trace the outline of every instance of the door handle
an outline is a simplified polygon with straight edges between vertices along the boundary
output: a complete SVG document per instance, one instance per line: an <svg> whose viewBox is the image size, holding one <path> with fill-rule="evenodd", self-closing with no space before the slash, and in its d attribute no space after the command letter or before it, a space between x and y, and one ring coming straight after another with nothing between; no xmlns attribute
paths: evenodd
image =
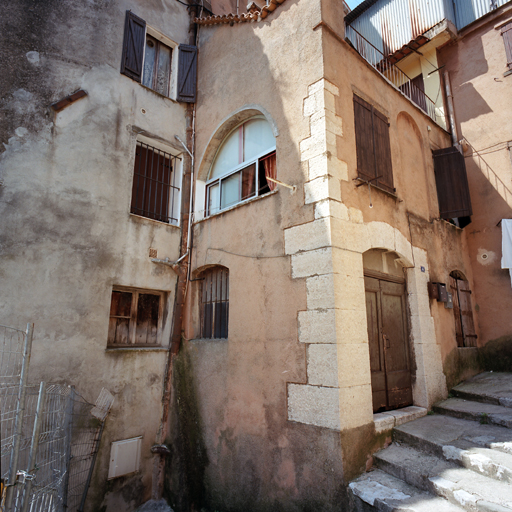
<svg viewBox="0 0 512 512"><path fill-rule="evenodd" d="M386 348L390 348L390 341L387 335L383 334L384 347Z"/></svg>

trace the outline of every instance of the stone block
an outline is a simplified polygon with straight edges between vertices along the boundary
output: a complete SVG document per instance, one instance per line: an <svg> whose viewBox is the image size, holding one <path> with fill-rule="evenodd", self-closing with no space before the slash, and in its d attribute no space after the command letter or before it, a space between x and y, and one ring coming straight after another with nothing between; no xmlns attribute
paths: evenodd
<svg viewBox="0 0 512 512"><path fill-rule="evenodd" d="M387 414L393 416L395 421L395 427L427 415L427 409L423 407L410 406L405 408L393 411L388 411Z"/></svg>
<svg viewBox="0 0 512 512"><path fill-rule="evenodd" d="M338 430L340 429L340 421L339 396L337 388L295 384L290 383L288 386L288 420Z"/></svg>
<svg viewBox="0 0 512 512"><path fill-rule="evenodd" d="M308 86L308 94L313 94L318 91L323 90L327 90L333 94L339 97L339 91L338 87L326 79L323 78Z"/></svg>
<svg viewBox="0 0 512 512"><path fill-rule="evenodd" d="M338 343L337 347L338 369L338 382L340 387L345 387L365 385L371 385L371 378L369 352L368 344L358 343L353 344L349 343Z"/></svg>
<svg viewBox="0 0 512 512"><path fill-rule="evenodd" d="M334 281L335 307L342 310L360 310L366 307L365 296L365 291L364 276L348 276L341 274L334 274Z"/></svg>
<svg viewBox="0 0 512 512"><path fill-rule="evenodd" d="M366 316L366 307L363 294L361 303L365 306L360 310L344 310L336 309L336 332L338 333L339 343L360 343L366 346L368 345L367 323Z"/></svg>
<svg viewBox="0 0 512 512"><path fill-rule="evenodd" d="M349 217L352 222L357 223L363 223L364 221L362 211L356 208L350 206L349 211Z"/></svg>
<svg viewBox="0 0 512 512"><path fill-rule="evenodd" d="M331 309L323 310L300 311L298 314L298 325L299 341L302 343L313 343L334 344L337 342L336 329L336 323L335 310Z"/></svg>
<svg viewBox="0 0 512 512"><path fill-rule="evenodd" d="M311 133L311 136L299 142L300 157L301 161L306 161L318 156L327 153L336 154L336 136L324 131L322 132L317 130L317 131ZM319 127L315 127L316 130Z"/></svg>
<svg viewBox="0 0 512 512"><path fill-rule="evenodd" d="M372 398L371 385L367 385L339 388L340 414L341 418L340 423L341 430L355 428L369 423L373 421Z"/></svg>
<svg viewBox="0 0 512 512"><path fill-rule="evenodd" d="M395 425L395 418L391 415L387 413L378 413L373 415L374 425L375 423L375 429L376 433L380 433L387 430L391 430Z"/></svg>
<svg viewBox="0 0 512 512"><path fill-rule="evenodd" d="M363 259L361 253L353 251L334 248L332 250L332 259L334 272L342 275L351 276L363 277Z"/></svg>
<svg viewBox="0 0 512 512"><path fill-rule="evenodd" d="M338 387L338 377L337 348L335 344L313 344L308 346L307 365L308 384L330 387Z"/></svg>
<svg viewBox="0 0 512 512"><path fill-rule="evenodd" d="M367 225L344 221L340 219L332 219L332 246L338 248L362 253L370 248L370 241L367 229Z"/></svg>
<svg viewBox="0 0 512 512"><path fill-rule="evenodd" d="M335 307L334 274L326 274L319 276L309 277L306 282L307 292L307 306L308 310L319 309L334 309Z"/></svg>
<svg viewBox="0 0 512 512"><path fill-rule="evenodd" d="M285 229L285 254L294 254L303 251L318 249L324 247L329 247L331 244L331 231L330 218L313 220L314 221Z"/></svg>
<svg viewBox="0 0 512 512"><path fill-rule="evenodd" d="M324 109L319 111L312 114L310 118L310 123L311 135L318 130L323 132L327 131L339 136L343 136L342 125L342 121L341 117L337 116L334 112L326 109Z"/></svg>
<svg viewBox="0 0 512 512"><path fill-rule="evenodd" d="M431 314L430 305L430 300L427 293L420 294L408 293L408 302L410 311L412 315L427 315L427 316Z"/></svg>
<svg viewBox="0 0 512 512"><path fill-rule="evenodd" d="M406 262L407 262L407 266L413 266L412 248L411 244L407 238L400 232L398 231L395 237L395 250L401 257L405 258Z"/></svg>
<svg viewBox="0 0 512 512"><path fill-rule="evenodd" d="M429 280L427 269L425 268L426 272L422 272L420 266L416 265L414 268L406 269L407 275L407 288L409 293L416 294L424 294L428 292L427 284Z"/></svg>
<svg viewBox="0 0 512 512"><path fill-rule="evenodd" d="M417 366L417 373L427 375L443 372L441 353L439 345L431 344L422 344L414 347L415 359Z"/></svg>
<svg viewBox="0 0 512 512"><path fill-rule="evenodd" d="M348 210L346 206L341 202L333 200L328 199L326 200L320 201L315 204L315 219L322 218L330 216L338 218L345 220L348 220Z"/></svg>
<svg viewBox="0 0 512 512"><path fill-rule="evenodd" d="M390 250L395 250L395 231L397 230L390 225L384 222L378 222L374 221L367 224L368 228L368 235L371 248L382 248Z"/></svg>
<svg viewBox="0 0 512 512"><path fill-rule="evenodd" d="M318 155L308 160L308 176L310 181L317 177L330 175L340 180L348 180L348 168L346 162L342 161L332 154L327 152Z"/></svg>
<svg viewBox="0 0 512 512"><path fill-rule="evenodd" d="M325 177L320 177L304 184L305 198L305 204L315 203L316 202L327 199L332 199L341 201L341 192L339 180L330 176L323 176Z"/></svg>
<svg viewBox="0 0 512 512"><path fill-rule="evenodd" d="M333 272L332 249L330 248L322 248L324 249L314 250L292 255L291 260L293 278L300 278L331 273Z"/></svg>
<svg viewBox="0 0 512 512"><path fill-rule="evenodd" d="M431 344L435 345L436 341L434 325L434 319L429 315L415 315L411 314L410 318L411 326L411 335L415 346L419 344Z"/></svg>

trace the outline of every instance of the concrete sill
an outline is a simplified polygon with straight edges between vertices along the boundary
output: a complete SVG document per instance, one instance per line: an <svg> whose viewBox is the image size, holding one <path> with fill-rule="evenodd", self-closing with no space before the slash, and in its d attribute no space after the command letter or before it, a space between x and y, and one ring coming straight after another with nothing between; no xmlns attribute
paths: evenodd
<svg viewBox="0 0 512 512"><path fill-rule="evenodd" d="M136 214L130 213L129 215L132 220L135 221L143 223L155 223L159 225L163 225L180 230L180 226L178 225L165 222L152 219L142 216Z"/></svg>
<svg viewBox="0 0 512 512"><path fill-rule="evenodd" d="M275 190L262 195L251 198L243 201L223 210L211 215L198 220L194 222L194 225L201 223L210 219L215 218L219 216L237 209L246 205L263 199L278 193L280 189L276 188Z"/></svg>
<svg viewBox="0 0 512 512"><path fill-rule="evenodd" d="M168 352L169 349L165 347L144 347L138 346L140 347L107 347L104 351L108 353L127 352Z"/></svg>
<svg viewBox="0 0 512 512"><path fill-rule="evenodd" d="M373 415L376 433L380 433L400 425L427 415L427 409L425 408L414 406L410 406L402 409L391 411L387 411L382 413L378 413Z"/></svg>

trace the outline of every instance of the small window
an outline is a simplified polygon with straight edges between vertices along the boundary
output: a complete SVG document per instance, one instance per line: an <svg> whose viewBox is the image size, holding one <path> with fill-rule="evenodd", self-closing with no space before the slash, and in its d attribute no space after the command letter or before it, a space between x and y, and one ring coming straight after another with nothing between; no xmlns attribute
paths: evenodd
<svg viewBox="0 0 512 512"><path fill-rule="evenodd" d="M162 150L139 141L136 148L131 205L131 213L152 219L177 225L179 220L179 207L180 179L177 165L180 159Z"/></svg>
<svg viewBox="0 0 512 512"><path fill-rule="evenodd" d="M209 339L228 338L229 304L229 270L224 267L215 267L205 270L201 275L202 279L201 294L201 337Z"/></svg>
<svg viewBox="0 0 512 512"><path fill-rule="evenodd" d="M161 345L161 336L164 299L164 294L160 292L119 288L112 291L108 337L107 346L112 347L153 347Z"/></svg>
<svg viewBox="0 0 512 512"><path fill-rule="evenodd" d="M276 183L271 180L276 180L276 142L269 123L264 118L253 118L232 131L220 146L210 171L207 183L206 206L207 215L211 215L251 198L267 193L275 189Z"/></svg>
<svg viewBox="0 0 512 512"><path fill-rule="evenodd" d="M450 274L450 286L452 295L457 345L459 347L477 347L477 337L474 325L471 301L471 291L468 282L460 272L455 271Z"/></svg>
<svg viewBox="0 0 512 512"><path fill-rule="evenodd" d="M501 32L503 39L506 54L507 62L507 75L512 69L512 21L501 28Z"/></svg>
<svg viewBox="0 0 512 512"><path fill-rule="evenodd" d="M387 118L370 104L354 94L353 100L354 104L355 132L356 138L357 170L359 178L389 192L394 193L389 132L389 124Z"/></svg>
<svg viewBox="0 0 512 512"><path fill-rule="evenodd" d="M169 96L169 89L171 69L171 65L172 49L162 43L149 35L146 35L146 40L142 81L143 85L165 96Z"/></svg>

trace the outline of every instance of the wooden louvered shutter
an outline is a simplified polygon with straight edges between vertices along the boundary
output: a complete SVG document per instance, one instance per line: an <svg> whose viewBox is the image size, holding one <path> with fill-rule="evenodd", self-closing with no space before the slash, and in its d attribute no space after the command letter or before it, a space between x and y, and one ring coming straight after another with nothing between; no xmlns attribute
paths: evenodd
<svg viewBox="0 0 512 512"><path fill-rule="evenodd" d="M462 348L464 345L464 338L462 329L462 325L460 311L460 307L459 303L458 294L457 279L450 276L450 287L452 295L454 316L455 322L455 327L457 346Z"/></svg>
<svg viewBox="0 0 512 512"><path fill-rule="evenodd" d="M356 143L357 165L358 176L364 180L368 180L375 177L375 157L373 137L373 119L372 106L354 94L353 100L354 104L354 115Z"/></svg>
<svg viewBox="0 0 512 512"><path fill-rule="evenodd" d="M132 13L131 11L127 11L126 14L124 38L123 47L121 69L121 73L140 83L141 82L146 28L146 22Z"/></svg>
<svg viewBox="0 0 512 512"><path fill-rule="evenodd" d="M389 126L387 118L382 114L374 109L373 112L373 125L375 156L375 176L383 176L375 181L378 186L390 192L394 192L392 168L389 131Z"/></svg>
<svg viewBox="0 0 512 512"><path fill-rule="evenodd" d="M468 281L461 280L457 280L458 289L459 293L458 294L461 320L464 339L464 346L469 347L477 347L476 338L477 338L474 326L472 309L471 304L471 293Z"/></svg>
<svg viewBox="0 0 512 512"><path fill-rule="evenodd" d="M196 101L197 62L197 47L195 46L183 44L179 46L178 82L178 89L177 100L182 102L193 103Z"/></svg>
<svg viewBox="0 0 512 512"><path fill-rule="evenodd" d="M507 24L501 28L501 33L503 37L507 60L507 66L510 71L512 68L512 22Z"/></svg>
<svg viewBox="0 0 512 512"><path fill-rule="evenodd" d="M447 219L472 216L472 210L468 183L464 157L455 146L447 148L433 151L434 167L440 214L440 218Z"/></svg>

